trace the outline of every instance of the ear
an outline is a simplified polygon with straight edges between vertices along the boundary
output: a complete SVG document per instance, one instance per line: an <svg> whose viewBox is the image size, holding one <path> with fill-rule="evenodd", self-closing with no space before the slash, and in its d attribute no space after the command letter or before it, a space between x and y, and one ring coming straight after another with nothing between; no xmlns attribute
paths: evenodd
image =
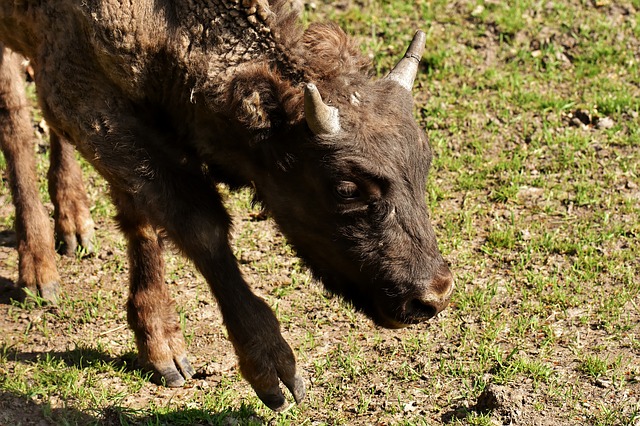
<svg viewBox="0 0 640 426"><path fill-rule="evenodd" d="M260 90L255 90L246 95L241 95L240 107L237 116L247 127L257 129L265 129L271 127L271 121L269 117L269 112L268 105L264 104L262 99L266 93L262 90L262 98Z"/></svg>
<svg viewBox="0 0 640 426"><path fill-rule="evenodd" d="M230 84L228 93L227 104L229 111L233 111L234 117L246 128L254 130L271 130L278 127L287 119L280 99L284 89L282 83L275 78L272 73L262 67L252 67L236 75Z"/></svg>
<svg viewBox="0 0 640 426"><path fill-rule="evenodd" d="M358 47L351 41L340 27L333 23L316 23L309 26L303 36L303 41L308 60L314 67L321 66L324 75L331 76L339 72L349 74L360 72L369 68L369 61L362 56Z"/></svg>

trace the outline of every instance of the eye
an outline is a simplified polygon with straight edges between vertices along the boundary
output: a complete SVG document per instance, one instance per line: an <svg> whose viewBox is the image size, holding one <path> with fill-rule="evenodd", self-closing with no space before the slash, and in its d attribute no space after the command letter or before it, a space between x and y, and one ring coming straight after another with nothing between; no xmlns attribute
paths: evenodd
<svg viewBox="0 0 640 426"><path fill-rule="evenodd" d="M341 181L336 185L335 190L336 194L341 198L345 200L349 200L349 201L357 199L361 197L361 192L356 183L349 181Z"/></svg>

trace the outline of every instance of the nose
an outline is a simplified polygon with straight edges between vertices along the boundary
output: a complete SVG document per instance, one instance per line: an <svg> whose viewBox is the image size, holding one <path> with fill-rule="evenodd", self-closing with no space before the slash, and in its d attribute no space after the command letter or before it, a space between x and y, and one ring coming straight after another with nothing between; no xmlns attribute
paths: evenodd
<svg viewBox="0 0 640 426"><path fill-rule="evenodd" d="M453 290L453 276L449 269L446 265L442 265L434 277L424 285L420 286L420 292L408 301L405 306L405 315L410 318L416 321L426 320L433 317L447 307Z"/></svg>

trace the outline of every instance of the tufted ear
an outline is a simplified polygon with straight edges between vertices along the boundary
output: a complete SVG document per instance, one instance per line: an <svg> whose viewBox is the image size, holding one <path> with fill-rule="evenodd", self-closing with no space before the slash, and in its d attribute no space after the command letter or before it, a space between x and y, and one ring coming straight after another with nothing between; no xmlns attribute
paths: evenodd
<svg viewBox="0 0 640 426"><path fill-rule="evenodd" d="M242 125L249 129L256 130L269 130L279 126L286 118L281 99L282 95L285 91L281 82L275 79L269 71L256 66L251 69L239 74L232 80L228 94L227 105L230 111L234 111L234 117L239 120Z"/></svg>
<svg viewBox="0 0 640 426"><path fill-rule="evenodd" d="M271 121L269 115L269 105L263 101L263 98L268 97L264 91L262 93L262 97L260 91L256 90L240 98L240 107L237 111L238 113L238 117L247 127L257 129L265 129L271 127Z"/></svg>
<svg viewBox="0 0 640 426"><path fill-rule="evenodd" d="M362 56L358 47L351 41L340 27L333 23L316 23L309 26L303 36L303 41L308 60L314 65L321 66L324 75L330 77L339 73L346 74L358 73L369 68L369 61Z"/></svg>

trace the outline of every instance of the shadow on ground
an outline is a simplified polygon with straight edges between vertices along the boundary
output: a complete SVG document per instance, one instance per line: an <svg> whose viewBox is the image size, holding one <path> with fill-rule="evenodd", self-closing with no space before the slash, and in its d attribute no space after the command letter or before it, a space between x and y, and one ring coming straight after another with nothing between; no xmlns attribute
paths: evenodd
<svg viewBox="0 0 640 426"><path fill-rule="evenodd" d="M28 426L37 425L37 426L54 425L58 424L57 419L68 419L68 424L82 425L101 424L99 419L93 416L71 408L64 408L54 409L46 402L42 402L38 401L38 396L33 396L5 391L0 391L0 425Z"/></svg>
<svg viewBox="0 0 640 426"><path fill-rule="evenodd" d="M5 277L0 276L0 304L10 305L14 302L18 302L21 303L25 301L26 297L24 290L11 280Z"/></svg>
<svg viewBox="0 0 640 426"><path fill-rule="evenodd" d="M244 424L249 421L254 425L266 424L264 420L256 415L251 407L242 406L237 410L223 410L217 413L210 413L204 410L194 409L177 410L164 414L148 414L140 411L118 406L111 406L83 411L71 407L57 408L52 408L48 402L37 396L1 391L0 396L0 425L31 426L43 426L64 424L81 426L96 425L113 426L136 425L200 425Z"/></svg>
<svg viewBox="0 0 640 426"><path fill-rule="evenodd" d="M163 414L154 413L150 415L147 411L114 405L80 410L72 407L73 402L65 403L69 407L59 408L52 408L47 396L36 393L31 394L28 388L21 392L0 391L0 425L30 426L35 425L39 426L65 424L74 425L195 425L203 424L210 425L246 424L259 425L267 423L257 415L252 407L243 404L237 409L227 409L214 413L198 409L179 409ZM107 363L117 370L130 373L141 371L136 364L135 353L130 352L116 358L103 351L85 347L78 347L72 350L55 352L20 352L11 347L2 348L5 360L31 364L37 368L38 362L43 359L61 362L68 367L82 369L93 365Z"/></svg>
<svg viewBox="0 0 640 426"><path fill-rule="evenodd" d="M26 364L34 364L45 358L54 361L61 361L68 367L73 367L79 369L85 368L100 363L106 363L121 371L132 372L139 370L135 366L135 354L131 352L127 353L120 357L114 357L106 353L106 352L83 346L78 346L74 349L66 351L50 351L20 352L11 347L5 348L4 352L4 356L7 360L25 363Z"/></svg>
<svg viewBox="0 0 640 426"><path fill-rule="evenodd" d="M0 246L4 247L15 248L17 247L17 237L15 231L11 229L6 229L8 230L4 230L0 231Z"/></svg>

